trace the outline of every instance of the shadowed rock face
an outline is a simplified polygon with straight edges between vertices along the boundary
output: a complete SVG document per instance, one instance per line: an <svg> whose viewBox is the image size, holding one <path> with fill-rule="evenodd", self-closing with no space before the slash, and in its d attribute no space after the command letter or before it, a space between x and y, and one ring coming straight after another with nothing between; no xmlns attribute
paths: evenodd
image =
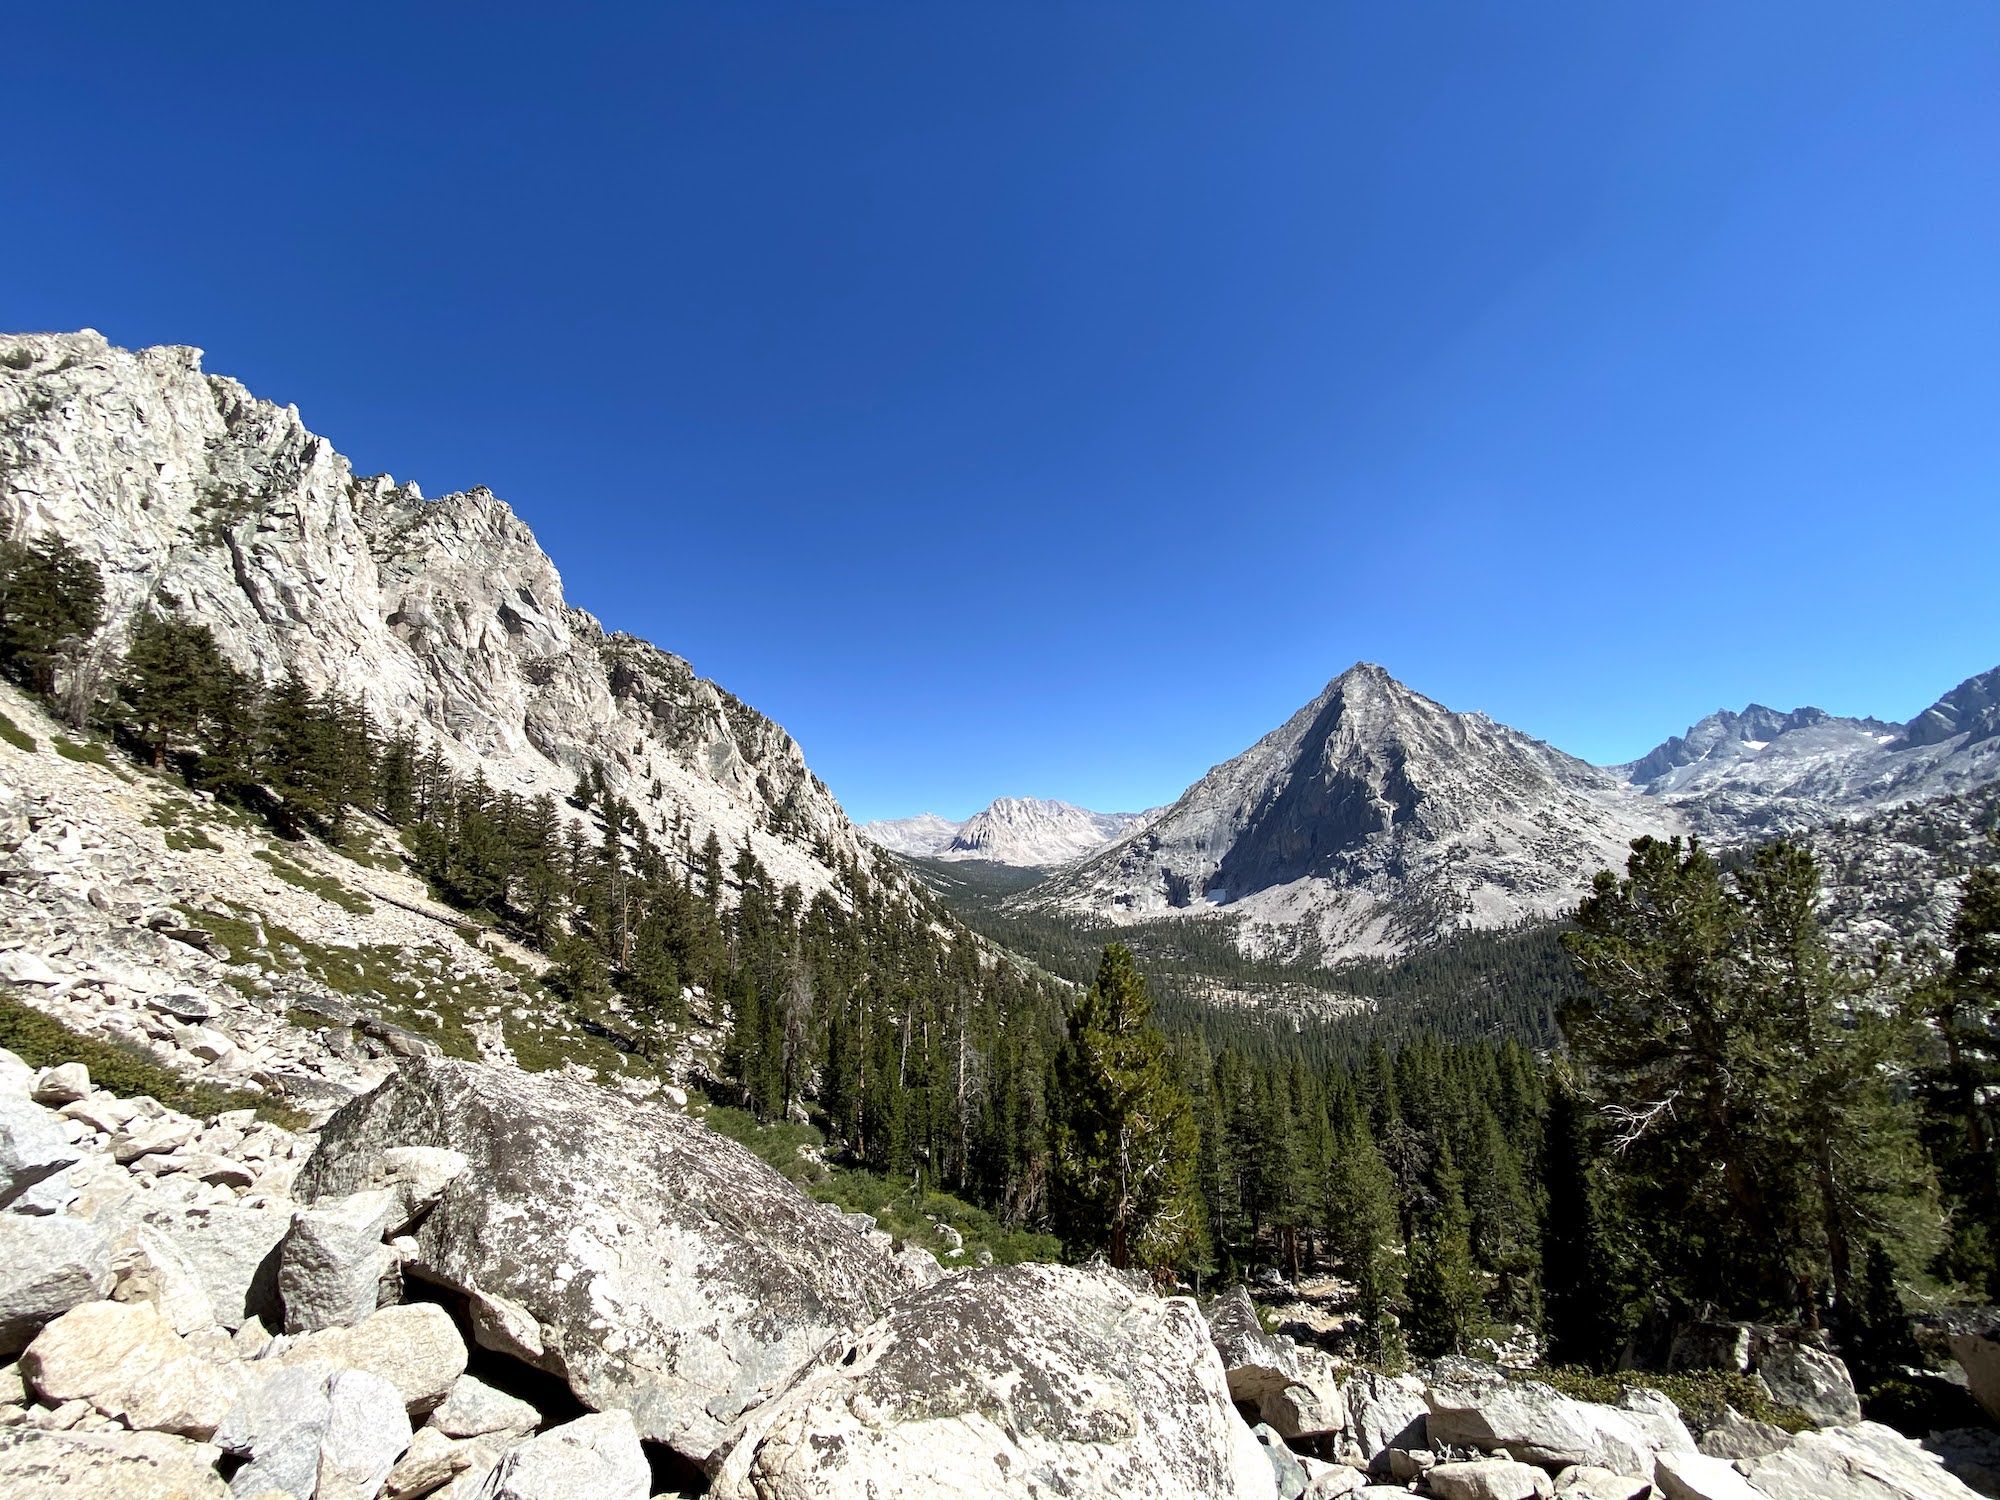
<svg viewBox="0 0 2000 1500"><path fill-rule="evenodd" d="M308 1200L352 1191L373 1181L382 1151L399 1146L444 1146L468 1161L415 1231L419 1252L407 1271L467 1296L479 1342L564 1377L586 1407L631 1412L641 1437L664 1442L696 1463L706 1460L730 1424L789 1380L832 1340L875 1318L899 1281L890 1259L830 1209L814 1203L747 1151L675 1111L629 1103L581 1084L421 1058L332 1116L300 1178L299 1195Z"/></svg>
<svg viewBox="0 0 2000 1500"><path fill-rule="evenodd" d="M1400 952L1457 927L1502 925L1568 908L1596 868L1621 862L1634 835L1672 831L1655 806L1616 778L1478 714L1456 713L1400 684L1379 667L1363 663L1342 674L1281 727L1209 773L1140 831L1022 895L1021 905L1062 908L1117 922L1155 918L1174 911L1239 917L1258 952L1303 945L1323 957Z"/></svg>
<svg viewBox="0 0 2000 1500"><path fill-rule="evenodd" d="M1158 1500L1216 1496L1271 1497L1272 1469L1230 1403L1222 1366L1193 1303L1141 1295L1112 1274L1040 1264L956 1274L904 1299L839 1362L813 1373L749 1421L747 1435L725 1463L712 1494L734 1500L886 1500L947 1495L1141 1497Z"/></svg>

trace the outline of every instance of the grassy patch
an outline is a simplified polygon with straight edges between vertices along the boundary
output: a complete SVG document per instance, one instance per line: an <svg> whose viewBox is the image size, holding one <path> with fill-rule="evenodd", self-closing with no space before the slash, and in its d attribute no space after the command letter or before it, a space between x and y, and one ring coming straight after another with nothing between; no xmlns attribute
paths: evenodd
<svg viewBox="0 0 2000 1500"><path fill-rule="evenodd" d="M374 912L373 902L334 879L314 873L269 850L257 850L254 855L287 883L338 906L354 915L368 915Z"/></svg>
<svg viewBox="0 0 2000 1500"><path fill-rule="evenodd" d="M397 851L397 845L357 819L349 823L339 841L332 846L336 852L355 864L389 873L401 873L408 863Z"/></svg>
<svg viewBox="0 0 2000 1500"><path fill-rule="evenodd" d="M1646 1388L1662 1391L1680 1410L1691 1426L1699 1430L1719 1422L1725 1408L1794 1433L1813 1427L1812 1419L1802 1411L1776 1403L1762 1384L1752 1376L1723 1371L1688 1371L1673 1373L1631 1372L1600 1374L1575 1367L1557 1367L1524 1371L1524 1378L1540 1381L1575 1399L1614 1405L1627 1389Z"/></svg>
<svg viewBox="0 0 2000 1500"><path fill-rule="evenodd" d="M235 1109L255 1108L263 1118L296 1130L304 1124L302 1115L261 1095L192 1080L146 1056L136 1048L86 1036L4 992L0 992L0 1043L37 1069L76 1061L85 1064L95 1085L121 1096L147 1095L182 1113L207 1118Z"/></svg>
<svg viewBox="0 0 2000 1500"><path fill-rule="evenodd" d="M1005 1227L994 1215L950 1193L931 1190L919 1192L910 1181L858 1168L829 1166L801 1153L801 1147L823 1148L825 1138L816 1127L791 1122L762 1124L745 1111L711 1104L702 1118L710 1128L745 1146L816 1199L846 1212L868 1212L899 1243L917 1245L932 1252L948 1267L981 1264L983 1252L998 1264L1058 1260L1061 1248L1053 1236ZM962 1241L963 1254L951 1255L952 1241L945 1228L955 1231Z"/></svg>
<svg viewBox="0 0 2000 1500"><path fill-rule="evenodd" d="M164 841L169 849L176 852L222 852L223 846L208 837L199 825L200 820L193 804L174 798L165 798L155 803L145 820L147 825L162 829Z"/></svg>
<svg viewBox="0 0 2000 1500"><path fill-rule="evenodd" d="M111 764L108 751L102 743L94 741L80 743L58 736L52 742L58 754L73 762L109 768Z"/></svg>
<svg viewBox="0 0 2000 1500"><path fill-rule="evenodd" d="M21 729L4 713L0 713L0 738L16 748L28 752L35 752L39 747L33 736Z"/></svg>

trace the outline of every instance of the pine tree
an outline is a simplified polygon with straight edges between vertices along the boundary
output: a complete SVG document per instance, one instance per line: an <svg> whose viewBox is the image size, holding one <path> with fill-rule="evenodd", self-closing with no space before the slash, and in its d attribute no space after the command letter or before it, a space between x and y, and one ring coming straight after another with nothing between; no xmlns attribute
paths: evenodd
<svg viewBox="0 0 2000 1500"><path fill-rule="evenodd" d="M1539 1328L1542 1309L1537 1213L1519 1165L1494 1112L1482 1106L1476 1110L1468 1136L1463 1175L1474 1261L1490 1279L1489 1312L1501 1323Z"/></svg>
<svg viewBox="0 0 2000 1500"><path fill-rule="evenodd" d="M52 697L62 665L72 660L102 623L103 583L97 566L60 536L49 535L27 544L0 537L0 666L31 690Z"/></svg>
<svg viewBox="0 0 2000 1500"><path fill-rule="evenodd" d="M1424 1357L1465 1353L1486 1324L1483 1314L1485 1286L1474 1262L1470 1240L1470 1217L1464 1205L1462 1182L1448 1149L1441 1152L1434 1170L1435 1207L1411 1243L1407 1284L1409 1342L1413 1352Z"/></svg>
<svg viewBox="0 0 2000 1500"><path fill-rule="evenodd" d="M1402 1296L1404 1270L1395 1184L1362 1118L1350 1119L1334 1143L1323 1218L1329 1245L1342 1273L1356 1286L1356 1307L1363 1324L1366 1358L1393 1367L1401 1356L1395 1310Z"/></svg>
<svg viewBox="0 0 2000 1500"><path fill-rule="evenodd" d="M311 832L331 832L336 826L352 781L353 747L342 743L343 728L327 701L317 694L294 671L269 692L260 714L257 770L275 798L274 822L284 836L296 838Z"/></svg>
<svg viewBox="0 0 2000 1500"><path fill-rule="evenodd" d="M2000 866L1975 868L1966 880L1950 935L1952 958L1946 971L1925 987L1918 998L1921 1013L1931 1024L1942 1056L1919 1071L1918 1080L1932 1153L1951 1202L1950 1245L1944 1269L1949 1276L1983 1287L1988 1298L2000 1296L2000 1158L1991 1103L2000 1082Z"/></svg>
<svg viewBox="0 0 2000 1500"><path fill-rule="evenodd" d="M1557 1066L1544 1127L1539 1176L1545 1197L1541 1235L1541 1268L1545 1290L1544 1324L1551 1364L1609 1368L1631 1330L1633 1298L1616 1257L1604 1199L1596 1183L1586 1114L1567 1065Z"/></svg>
<svg viewBox="0 0 2000 1500"><path fill-rule="evenodd" d="M127 722L154 767L163 765L169 752L178 747L206 753L233 733L247 694L247 683L220 651L208 626L148 611L137 620L118 683Z"/></svg>
<svg viewBox="0 0 2000 1500"><path fill-rule="evenodd" d="M1104 951L1095 984L1078 1001L1070 1016L1066 1040L1054 1063L1051 1105L1055 1167L1052 1203L1058 1231L1073 1256L1103 1250L1114 1266L1187 1264L1201 1255L1205 1216L1197 1194L1198 1143L1190 1105L1175 1080L1163 1036L1150 1024L1151 1002L1130 950L1116 943Z"/></svg>
<svg viewBox="0 0 2000 1500"><path fill-rule="evenodd" d="M1565 1010L1564 1027L1595 1111L1611 1122L1610 1141L1634 1224L1656 1260L1656 1290L1684 1310L1707 1303L1755 1316L1790 1316L1812 1323L1851 1294L1853 1243L1864 1226L1894 1237L1905 1254L1920 1255L1927 1184L1905 1112L1890 1095L1883 1067L1899 1046L1892 1030L1869 1019L1831 968L1815 917L1819 877L1808 854L1783 844L1765 846L1731 878L1700 847L1643 839L1635 843L1625 880L1602 872L1565 942L1596 992Z"/></svg>

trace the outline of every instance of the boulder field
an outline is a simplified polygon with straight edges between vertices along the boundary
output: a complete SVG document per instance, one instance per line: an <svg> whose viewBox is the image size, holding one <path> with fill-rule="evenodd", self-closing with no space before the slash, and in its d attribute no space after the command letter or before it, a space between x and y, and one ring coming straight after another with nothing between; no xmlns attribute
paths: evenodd
<svg viewBox="0 0 2000 1500"><path fill-rule="evenodd" d="M1265 1330L1240 1288L1202 1308L1104 1267L998 1266L950 1271L808 1198L752 1154L681 1112L554 1076L425 1056L407 1058L304 1134L239 1111L204 1120L98 1088L76 1064L37 1071L0 1051L0 1495L267 1500L636 1500L663 1493L760 1500L1024 1497L1514 1500L1756 1500L1956 1500L1974 1494L1923 1447L1830 1403L1829 1424L1796 1437L1737 1417L1697 1435L1663 1395L1634 1389L1615 1406L1581 1401L1490 1366L1450 1360L1399 1377L1352 1367Z"/></svg>

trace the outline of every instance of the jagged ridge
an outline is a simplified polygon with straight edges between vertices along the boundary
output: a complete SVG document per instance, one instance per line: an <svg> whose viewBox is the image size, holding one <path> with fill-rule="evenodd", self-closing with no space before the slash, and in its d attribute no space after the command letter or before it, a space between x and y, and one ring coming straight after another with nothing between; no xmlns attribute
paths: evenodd
<svg viewBox="0 0 2000 1500"><path fill-rule="evenodd" d="M687 662L633 636L612 632L566 601L558 572L514 511L482 487L430 501L386 476L363 478L291 408L256 399L238 382L203 372L197 348L117 349L91 332L0 337L0 518L26 535L60 532L101 567L112 643L148 604L181 610L211 626L226 654L267 681L288 671L359 698L384 726L414 726L459 768L519 794L568 793L593 762L659 838L698 845L711 830L731 849L748 840L773 876L812 891L829 885L834 857L867 860L866 846L786 731L696 674Z"/></svg>

